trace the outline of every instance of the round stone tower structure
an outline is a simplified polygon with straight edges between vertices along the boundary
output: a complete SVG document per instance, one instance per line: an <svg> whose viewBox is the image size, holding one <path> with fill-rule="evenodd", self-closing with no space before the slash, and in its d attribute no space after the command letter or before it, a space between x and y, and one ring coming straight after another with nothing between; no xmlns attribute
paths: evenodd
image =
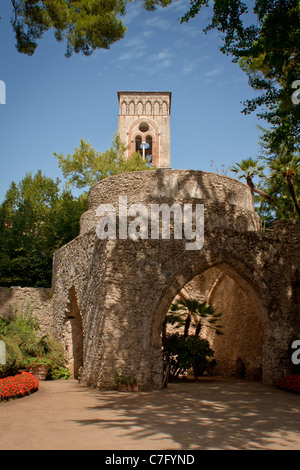
<svg viewBox="0 0 300 470"><path fill-rule="evenodd" d="M280 221L270 233L261 231L260 222L253 208L253 199L249 187L231 178L212 173L184 170L159 169L123 174L107 178L94 186L89 192L89 210L81 217L81 235L55 253L53 268L53 292L54 322L56 333L65 344L67 358L74 377L87 385L100 388L112 388L116 373L135 376L143 390L162 387L162 325L173 299L188 285L194 297L197 285L201 296L205 295L219 306L224 315L224 334L222 338L210 338L219 355L220 374L231 376L242 370L246 378L261 377L264 383L272 384L290 370L289 344L300 329L299 310L300 301L299 280L299 234L299 223ZM179 239L171 235L168 239L145 237L134 239L122 236L99 238L97 228L103 214L98 207L120 210L120 197L127 202L128 212L159 206L163 209L199 204L204 207L204 243L200 249L186 250L187 237ZM120 215L115 224L121 228Z"/></svg>

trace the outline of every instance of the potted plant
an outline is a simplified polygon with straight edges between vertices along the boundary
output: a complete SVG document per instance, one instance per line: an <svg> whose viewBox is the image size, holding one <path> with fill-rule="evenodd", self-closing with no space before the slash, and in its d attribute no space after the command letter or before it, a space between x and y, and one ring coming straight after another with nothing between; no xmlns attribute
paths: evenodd
<svg viewBox="0 0 300 470"><path fill-rule="evenodd" d="M118 388L119 391L137 391L138 389L137 379L129 375L123 375L117 374L115 377L114 381L114 385Z"/></svg>
<svg viewBox="0 0 300 470"><path fill-rule="evenodd" d="M136 378L132 377L130 381L130 387L131 391L138 391L139 387L138 389L138 383Z"/></svg>
<svg viewBox="0 0 300 470"><path fill-rule="evenodd" d="M22 359L25 361L23 362L24 366L28 372L35 376L38 380L45 380L47 376L49 369L53 362L53 360L47 357L32 356L28 356Z"/></svg>

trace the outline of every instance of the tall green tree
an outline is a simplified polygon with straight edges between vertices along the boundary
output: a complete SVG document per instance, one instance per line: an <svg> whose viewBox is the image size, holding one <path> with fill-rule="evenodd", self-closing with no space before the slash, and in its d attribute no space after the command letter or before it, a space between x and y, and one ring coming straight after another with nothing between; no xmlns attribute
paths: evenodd
<svg viewBox="0 0 300 470"><path fill-rule="evenodd" d="M213 4L213 12L210 23L205 27L205 32L215 29L220 32L223 41L220 49L223 53L231 56L234 62L239 62L243 70L248 74L249 84L252 88L260 93L256 98L245 100L243 112L247 114L257 110L259 116L270 124L271 131L267 136L269 147L276 151L284 141L292 151L300 148L299 138L300 130L300 107L298 103L293 101L292 96L300 76L300 5L299 0L256 0L252 2L244 2L240 0L215 0ZM190 0L190 10L182 17L181 22L187 22L200 13L203 7L209 6L209 0Z"/></svg>
<svg viewBox="0 0 300 470"><path fill-rule="evenodd" d="M237 163L230 168L231 171L237 174L239 179L245 179L247 184L250 188L253 195L254 193L258 194L264 198L268 199L270 202L274 203L272 196L255 185L254 181L253 181L255 177L264 178L264 166L260 164L257 160L250 158L242 160L240 163Z"/></svg>
<svg viewBox="0 0 300 470"><path fill-rule="evenodd" d="M65 41L67 45L66 56L70 57L74 52L89 55L99 48L107 49L114 43L124 37L126 28L122 21L122 17L126 12L126 4L132 0L11 0L13 12L11 21L17 42L16 47L19 52L29 55L33 55L37 47L37 43L46 31L52 30L57 41ZM139 0L145 9L152 10L158 5L165 6L172 0Z"/></svg>
<svg viewBox="0 0 300 470"><path fill-rule="evenodd" d="M142 158L139 152L134 153L129 159L124 158L124 153L127 148L116 133L109 149L102 153L98 151L89 143L81 139L79 147L75 148L74 152L65 156L62 154L54 153L63 174L67 181L67 186L72 186L80 189L85 188L89 188L106 177L126 172L145 170L151 169L147 161Z"/></svg>
<svg viewBox="0 0 300 470"><path fill-rule="evenodd" d="M292 200L294 205L294 209L300 219L299 191L300 187L300 156L287 153L281 153L277 159L270 162L270 168L272 171L270 176L270 180L275 182L279 178L284 180L289 192L291 200Z"/></svg>
<svg viewBox="0 0 300 470"><path fill-rule="evenodd" d="M262 182L265 190L272 198L276 200L276 208L270 208L269 204L261 199L258 211L263 218L269 222L276 218L281 219L294 219L299 220L300 214L299 206L300 194L300 154L291 152L288 145L282 144L276 153L269 150L265 151L265 155L261 157L267 164L269 170L269 174Z"/></svg>
<svg viewBox="0 0 300 470"><path fill-rule="evenodd" d="M193 327L193 333L195 336L199 336L202 328L207 327L213 329L216 334L221 334L221 327L220 320L222 313L216 311L214 307L206 302L200 302L195 299L183 298L183 297L172 303L166 316L163 327L163 336L166 336L166 327L168 324L175 325L176 328L183 328L183 336L187 337L190 335L190 331Z"/></svg>
<svg viewBox="0 0 300 470"><path fill-rule="evenodd" d="M264 172L265 166L260 164L258 160L251 159L243 160L231 167L231 171L235 173L241 179L245 179L254 196L255 207L262 220L269 225L276 219L292 219L299 220L300 214L299 206L300 192L300 157L296 154L290 153L287 146L282 145L280 152L276 155L268 152L267 156L261 158L265 161L267 172ZM258 177L258 183L254 184L253 178Z"/></svg>
<svg viewBox="0 0 300 470"><path fill-rule="evenodd" d="M59 182L43 175L39 170L35 175L27 174L18 184L12 182L3 202L0 206L0 286L50 287L52 275L52 259L54 251L74 238L79 234L80 215L87 209L87 201L86 194L75 199L69 191L60 191Z"/></svg>

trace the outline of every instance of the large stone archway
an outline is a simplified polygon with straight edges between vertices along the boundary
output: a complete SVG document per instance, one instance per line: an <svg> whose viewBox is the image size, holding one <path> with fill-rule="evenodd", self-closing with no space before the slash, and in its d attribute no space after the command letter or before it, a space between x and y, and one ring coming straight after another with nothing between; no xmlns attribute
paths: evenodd
<svg viewBox="0 0 300 470"><path fill-rule="evenodd" d="M197 275L183 287L174 299L192 299L212 305L222 317L218 320L220 334L216 334L215 329L209 328L209 324L204 319L201 331L201 337L208 340L214 352L214 357L217 363L212 373L215 375L244 377L253 380L260 380L262 372L264 332L268 330L268 322L266 311L260 301L253 288L225 263L221 263ZM161 323L168 308L174 292L171 288L163 300L160 308L157 309L153 332L153 342L158 344L160 340ZM171 326L166 330L170 333L176 333L178 330L175 324L175 328Z"/></svg>
<svg viewBox="0 0 300 470"><path fill-rule="evenodd" d="M181 289L194 278L213 269L218 269L243 289L255 309L255 314L261 324L262 378L265 383L272 383L289 370L288 344L300 327L297 315L299 272L299 225L295 223L278 223L272 232L262 232L253 208L252 197L248 187L233 179L216 174L181 170L157 170L125 174L108 178L93 187L89 195L89 210L82 216L80 236L55 253L53 279L54 311L57 334L63 339L68 312L70 286L74 286L83 329L83 366L79 380L88 385L101 388L112 388L115 373L129 373L138 377L139 382L143 388L159 388L162 384L162 370L160 337L162 321L171 302ZM108 203L117 206L119 195L126 196L128 204L141 203L148 207L152 204L204 204L204 246L198 250L186 250L186 239L111 239L101 240L97 237L96 228L98 221L97 206Z"/></svg>

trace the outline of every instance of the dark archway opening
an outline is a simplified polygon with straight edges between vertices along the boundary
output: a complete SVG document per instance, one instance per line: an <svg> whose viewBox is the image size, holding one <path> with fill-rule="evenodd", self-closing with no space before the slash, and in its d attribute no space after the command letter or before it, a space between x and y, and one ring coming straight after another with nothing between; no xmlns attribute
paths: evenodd
<svg viewBox="0 0 300 470"><path fill-rule="evenodd" d="M73 287L71 291L70 300L70 307L68 311L67 317L66 334L66 349L67 361L70 369L71 377L79 380L81 369L83 365L83 331L80 311L78 305L77 298L74 287Z"/></svg>
<svg viewBox="0 0 300 470"><path fill-rule="evenodd" d="M215 363L213 367L208 367L204 375L224 377L236 377L251 380L262 380L262 356L264 333L263 318L260 304L257 300L252 288L240 275L231 269L227 269L226 265L222 264L208 269L197 275L185 284L183 288L179 289L170 304L179 299L193 299L201 303L206 303L214 308L216 312L223 313L217 321L221 326L221 334L217 334L214 328L211 328L207 321L202 321L199 337L207 341L214 353L213 359ZM176 322L168 327L168 335L184 334L184 324L181 328ZM192 368L188 371L181 375L181 379L194 379ZM169 309L165 303L162 323ZM190 334L195 335L195 329L191 329Z"/></svg>

